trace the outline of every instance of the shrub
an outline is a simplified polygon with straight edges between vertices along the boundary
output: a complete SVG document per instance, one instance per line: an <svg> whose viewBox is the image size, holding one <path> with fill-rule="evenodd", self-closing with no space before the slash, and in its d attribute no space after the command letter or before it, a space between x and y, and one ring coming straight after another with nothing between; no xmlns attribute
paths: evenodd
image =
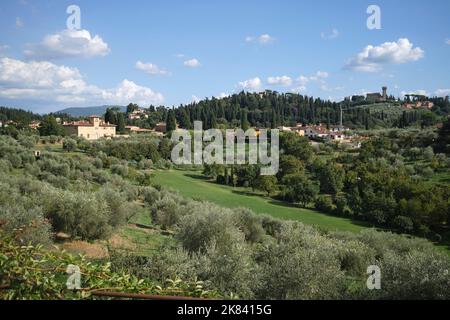
<svg viewBox="0 0 450 320"><path fill-rule="evenodd" d="M25 208L22 206L9 205L7 206L0 206L0 220L7 221L3 227L5 231L10 232L17 229L17 239L21 243L25 245L30 243L35 244L50 244L52 237L50 224L44 217L42 211L39 207L29 208Z"/></svg>
<svg viewBox="0 0 450 320"><path fill-rule="evenodd" d="M156 201L151 209L151 213L152 219L155 223L160 225L166 229L172 227L178 223L185 210L182 204L179 203L174 199L170 197L165 197Z"/></svg>
<svg viewBox="0 0 450 320"><path fill-rule="evenodd" d="M332 200L330 196L322 195L320 195L316 198L315 203L315 208L320 211L329 213L333 211L333 209L334 209Z"/></svg>
<svg viewBox="0 0 450 320"><path fill-rule="evenodd" d="M108 222L111 226L115 227L119 226L123 224L127 221L129 216L134 215L124 196L120 193L113 189L107 187L100 190L98 194L99 198L103 199L106 203L109 209L109 217Z"/></svg>
<svg viewBox="0 0 450 320"><path fill-rule="evenodd" d="M5 173L7 173L12 170L12 166L11 162L6 159L0 159L0 172Z"/></svg>
<svg viewBox="0 0 450 320"><path fill-rule="evenodd" d="M243 233L237 229L231 210L218 207L209 203L193 203L188 214L182 217L178 225L178 230L176 237L181 243L184 249L192 253L198 252L205 253L208 247L214 244L219 249L226 253L227 248L232 248L236 240L244 241L245 237Z"/></svg>
<svg viewBox="0 0 450 320"><path fill-rule="evenodd" d="M124 165L116 164L112 165L110 167L112 173L119 175L123 177L126 177L128 174L128 166Z"/></svg>
<svg viewBox="0 0 450 320"><path fill-rule="evenodd" d="M22 160L20 156L16 153L10 153L5 156L5 157L11 164L14 168L20 168L22 165Z"/></svg>
<svg viewBox="0 0 450 320"><path fill-rule="evenodd" d="M434 251L425 252L412 249L410 252L404 255L399 255L391 251L387 251L383 259L380 263L380 267L382 271L382 290L378 290L381 299L418 299L422 300L429 299L450 299L450 262L447 256L441 253Z"/></svg>
<svg viewBox="0 0 450 320"><path fill-rule="evenodd" d="M396 216L393 221L393 226L399 229L400 231L408 233L412 232L414 229L414 224L411 218L410 217L402 216Z"/></svg>
<svg viewBox="0 0 450 320"><path fill-rule="evenodd" d="M45 208L45 214L50 220L55 231L61 231L69 234L73 237L79 237L88 240L102 238L108 236L111 229L109 224L110 214L109 208L104 200L91 193L82 192L78 193L73 193L69 191L63 191L53 196L54 198L47 203L48 207Z"/></svg>
<svg viewBox="0 0 450 320"><path fill-rule="evenodd" d="M26 148L30 149L34 147L37 141L37 136L31 136L19 135L18 140L19 144Z"/></svg>
<svg viewBox="0 0 450 320"><path fill-rule="evenodd" d="M237 208L239 209L234 209L234 213L236 217L236 225L240 231L244 233L246 241L253 243L262 241L265 234L265 232L262 226L260 218L254 214L251 210L244 208Z"/></svg>
<svg viewBox="0 0 450 320"><path fill-rule="evenodd" d="M103 163L102 159L101 159L97 157L93 160L93 163L94 167L98 169L102 169L103 167Z"/></svg>
<svg viewBox="0 0 450 320"><path fill-rule="evenodd" d="M77 142L73 139L69 138L64 138L63 143L63 149L67 151L67 152L71 152L76 150L77 146Z"/></svg>
<svg viewBox="0 0 450 320"><path fill-rule="evenodd" d="M160 197L160 192L156 189L153 187L149 186L145 186L145 187L140 188L139 193L140 195L143 199L145 203L149 205L153 205Z"/></svg>
<svg viewBox="0 0 450 320"><path fill-rule="evenodd" d="M278 219L273 218L272 216L266 215L262 215L261 218L261 224L263 228L266 233L267 234L273 237L275 237L281 232L282 228L282 221Z"/></svg>
<svg viewBox="0 0 450 320"><path fill-rule="evenodd" d="M260 248L255 258L259 262L258 277L262 284L256 290L256 297L263 299L335 299L341 297L345 284L344 272L340 268L340 261L333 245L324 237L319 235L312 229L293 222L284 222L278 240Z"/></svg>
<svg viewBox="0 0 450 320"><path fill-rule="evenodd" d="M152 165L153 165L153 161L150 159L142 159L138 164L138 168L142 170L151 169Z"/></svg>

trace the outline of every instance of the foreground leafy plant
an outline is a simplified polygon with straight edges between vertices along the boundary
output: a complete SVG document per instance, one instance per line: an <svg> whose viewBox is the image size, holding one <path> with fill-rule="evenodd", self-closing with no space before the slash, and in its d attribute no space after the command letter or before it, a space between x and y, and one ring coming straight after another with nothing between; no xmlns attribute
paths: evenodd
<svg viewBox="0 0 450 320"><path fill-rule="evenodd" d="M36 246L28 245L18 245L12 234L6 234L0 228L0 289L0 299L105 299L94 295L97 291L112 291L126 293L131 293L209 298L220 297L215 291L204 290L201 281L184 282L180 279L168 280L166 286L161 286L150 280L144 279L122 272L112 272L110 263L99 264L87 261L82 255L76 256L57 250L47 250L40 245ZM75 265L80 268L81 290L68 290L66 284L68 277L66 270L69 265Z"/></svg>

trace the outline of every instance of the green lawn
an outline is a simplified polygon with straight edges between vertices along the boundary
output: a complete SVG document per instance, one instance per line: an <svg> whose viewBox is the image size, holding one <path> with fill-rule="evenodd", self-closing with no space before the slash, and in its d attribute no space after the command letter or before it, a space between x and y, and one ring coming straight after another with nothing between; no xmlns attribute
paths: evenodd
<svg viewBox="0 0 450 320"><path fill-rule="evenodd" d="M119 234L124 238L132 243L136 248L132 251L136 254L144 256L148 256L152 254L166 243L173 241L172 237L162 234L160 229L152 225L152 223L149 211L142 208L136 215L131 218L128 224L121 229Z"/></svg>
<svg viewBox="0 0 450 320"><path fill-rule="evenodd" d="M130 242L137 247L133 251L134 254L145 256L148 256L153 254L155 250L158 250L165 243L169 241L173 241L171 237L166 236L162 235L159 231L155 230L148 230L136 227L126 226L121 231L121 236L130 241Z"/></svg>
<svg viewBox="0 0 450 320"><path fill-rule="evenodd" d="M352 220L329 215L312 210L295 207L283 202L278 201L253 194L242 188L234 188L213 183L202 177L199 172L189 171L167 170L154 171L155 177L155 182L161 185L178 191L181 195L198 200L205 200L213 202L221 206L230 208L239 207L245 207L250 209L259 214L265 213L274 217L284 219L297 220L307 224L318 226L330 230L337 230L357 232L370 226Z"/></svg>

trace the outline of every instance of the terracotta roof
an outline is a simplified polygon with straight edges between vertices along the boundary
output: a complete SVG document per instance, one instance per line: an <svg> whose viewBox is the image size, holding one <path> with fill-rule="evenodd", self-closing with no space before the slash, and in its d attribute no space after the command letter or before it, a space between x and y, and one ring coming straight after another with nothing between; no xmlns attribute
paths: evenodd
<svg viewBox="0 0 450 320"><path fill-rule="evenodd" d="M85 121L74 121L72 122L64 123L63 126L78 126L89 127L93 127L94 125L93 123ZM116 125L103 123L98 125L100 126L98 127L116 127Z"/></svg>
<svg viewBox="0 0 450 320"><path fill-rule="evenodd" d="M65 126L95 126L92 123L84 121L73 121L75 122L70 122L62 124Z"/></svg>

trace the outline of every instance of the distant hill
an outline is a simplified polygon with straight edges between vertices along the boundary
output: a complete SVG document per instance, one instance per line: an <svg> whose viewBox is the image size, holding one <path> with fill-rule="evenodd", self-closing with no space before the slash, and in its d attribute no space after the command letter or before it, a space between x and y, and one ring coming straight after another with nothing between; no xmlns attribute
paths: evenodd
<svg viewBox="0 0 450 320"><path fill-rule="evenodd" d="M115 107L119 107L123 113L124 112L126 111L126 106L113 106L105 105L103 106L99 106L81 107L77 107L67 108L60 110L54 113L68 114L74 117L78 117L94 115L103 116L103 115L106 111L107 108Z"/></svg>

